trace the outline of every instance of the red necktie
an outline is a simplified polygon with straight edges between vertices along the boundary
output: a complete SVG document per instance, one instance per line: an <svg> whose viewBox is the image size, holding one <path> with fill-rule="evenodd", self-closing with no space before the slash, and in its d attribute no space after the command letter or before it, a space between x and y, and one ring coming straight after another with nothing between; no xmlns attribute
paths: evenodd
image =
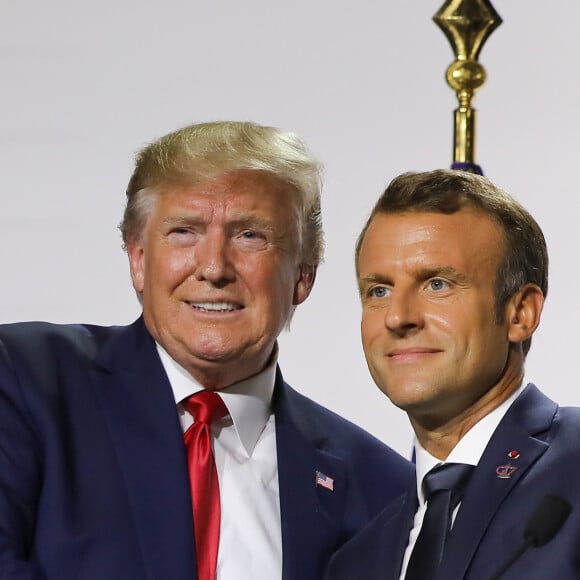
<svg viewBox="0 0 580 580"><path fill-rule="evenodd" d="M215 580L220 528L220 503L218 479L211 443L211 423L229 413L219 395L211 391L202 391L184 400L184 407L194 418L194 422L185 433L184 438L187 451L193 510L198 580Z"/></svg>

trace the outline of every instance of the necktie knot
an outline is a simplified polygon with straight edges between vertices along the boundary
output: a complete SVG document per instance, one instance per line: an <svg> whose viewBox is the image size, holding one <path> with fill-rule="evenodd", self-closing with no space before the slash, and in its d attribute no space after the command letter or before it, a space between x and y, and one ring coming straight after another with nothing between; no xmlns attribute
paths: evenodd
<svg viewBox="0 0 580 580"><path fill-rule="evenodd" d="M192 415L196 422L201 423L210 424L228 414L228 411L221 397L213 391L203 390L187 398L183 404L187 411Z"/></svg>
<svg viewBox="0 0 580 580"><path fill-rule="evenodd" d="M465 464L455 463L450 463L437 466L428 472L423 479L422 488L427 501L436 492L444 490L451 492L452 497L457 498L457 503L459 503L474 468L474 466Z"/></svg>

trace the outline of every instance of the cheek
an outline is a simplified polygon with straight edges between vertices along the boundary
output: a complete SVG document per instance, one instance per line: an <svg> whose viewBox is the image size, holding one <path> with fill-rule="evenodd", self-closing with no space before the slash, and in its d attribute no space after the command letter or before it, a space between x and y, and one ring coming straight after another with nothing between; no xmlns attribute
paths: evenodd
<svg viewBox="0 0 580 580"><path fill-rule="evenodd" d="M434 339L444 341L445 344L453 344L455 349L464 351L473 349L481 337L481 325L476 319L480 316L478 311L456 305L454 308L438 309L425 314L426 327Z"/></svg>
<svg viewBox="0 0 580 580"><path fill-rule="evenodd" d="M385 326L383 323L383 312L374 311L372 312L364 312L361 321L361 336L365 352L373 346L386 332Z"/></svg>
<svg viewBox="0 0 580 580"><path fill-rule="evenodd" d="M492 314L487 318L481 315L486 312L490 312L488 308L483 308L480 313L474 313L457 322L450 330L446 329L445 333L453 343L455 354L463 363L466 367L481 369L477 372L494 374L504 365L505 361L507 342L505 338L505 332L500 325L496 324Z"/></svg>
<svg viewBox="0 0 580 580"><path fill-rule="evenodd" d="M279 300L285 302L287 296L292 296L298 279L298 268L288 263L269 260L271 259L256 259L243 262L241 261L236 264L236 269L239 275L243 277L249 287L253 288L255 294L259 295L263 294L269 300L274 301Z"/></svg>
<svg viewBox="0 0 580 580"><path fill-rule="evenodd" d="M481 333L480 345L482 352L482 357L487 356L491 364L495 364L500 366L504 365L508 355L509 347L508 329L506 325L500 325L495 323L495 319L491 318ZM484 330L486 331L484 335Z"/></svg>
<svg viewBox="0 0 580 580"><path fill-rule="evenodd" d="M146 270L148 273L149 284L153 286L167 284L171 285L182 281L190 275L193 271L194 260L191 252L178 251L174 251L168 252L158 252L151 256L150 260L146 262Z"/></svg>

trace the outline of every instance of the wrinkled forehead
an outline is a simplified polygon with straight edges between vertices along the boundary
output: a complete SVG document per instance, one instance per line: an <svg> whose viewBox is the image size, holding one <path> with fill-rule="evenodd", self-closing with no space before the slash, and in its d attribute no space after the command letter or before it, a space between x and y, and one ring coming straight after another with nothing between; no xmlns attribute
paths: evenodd
<svg viewBox="0 0 580 580"><path fill-rule="evenodd" d="M201 178L166 181L147 188L160 196L180 190L189 190L196 194L203 194L210 196L228 195L233 196L255 194L264 198L277 198L283 201L291 201L301 206L301 196L294 185L276 174L264 171L252 170L238 170L219 173L214 176Z"/></svg>
<svg viewBox="0 0 580 580"><path fill-rule="evenodd" d="M221 175L214 179L191 182L177 182L165 183L155 188L149 188L141 191L143 212L139 234L142 236L148 224L153 225L163 221L208 223L239 224L262 224L284 237L300 238L300 232L302 221L300 201L294 187L277 177L263 172L236 172Z"/></svg>

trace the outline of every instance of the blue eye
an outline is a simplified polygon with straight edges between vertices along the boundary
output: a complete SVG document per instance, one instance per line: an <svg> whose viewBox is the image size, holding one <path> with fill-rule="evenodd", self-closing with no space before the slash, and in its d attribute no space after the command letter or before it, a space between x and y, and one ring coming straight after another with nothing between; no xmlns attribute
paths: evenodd
<svg viewBox="0 0 580 580"><path fill-rule="evenodd" d="M268 245L268 238L262 230L242 230L235 233L233 240L237 247L244 251L257 251L265 249Z"/></svg>
<svg viewBox="0 0 580 580"><path fill-rule="evenodd" d="M448 283L445 281L441 279L434 279L429 281L429 286L431 289L436 291L445 289L448 287Z"/></svg>
<svg viewBox="0 0 580 580"><path fill-rule="evenodd" d="M383 286L379 286L372 288L370 291L370 295L377 298L384 298L387 294L387 288Z"/></svg>

